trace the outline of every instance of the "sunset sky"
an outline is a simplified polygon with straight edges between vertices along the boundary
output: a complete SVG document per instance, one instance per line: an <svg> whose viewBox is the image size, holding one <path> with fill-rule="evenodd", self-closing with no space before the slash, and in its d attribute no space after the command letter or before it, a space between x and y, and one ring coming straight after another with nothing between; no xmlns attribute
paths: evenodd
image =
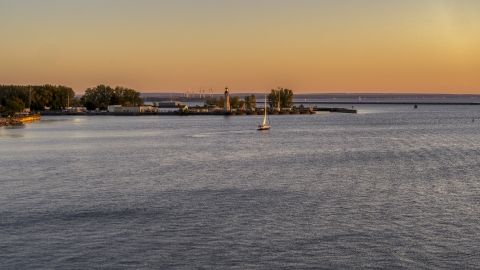
<svg viewBox="0 0 480 270"><path fill-rule="evenodd" d="M0 84L49 84L70 86L77 93L83 93L86 88L101 84L130 87L140 92L184 92L189 89L196 92L201 88L220 93L226 85L233 92L266 92L279 86L292 89L297 93L369 92L374 93L480 93L480 1L445 0L350 0L323 1L319 0L254 0L250 1L210 0L133 1L121 0L84 0L80 1L58 0L0 0Z"/></svg>

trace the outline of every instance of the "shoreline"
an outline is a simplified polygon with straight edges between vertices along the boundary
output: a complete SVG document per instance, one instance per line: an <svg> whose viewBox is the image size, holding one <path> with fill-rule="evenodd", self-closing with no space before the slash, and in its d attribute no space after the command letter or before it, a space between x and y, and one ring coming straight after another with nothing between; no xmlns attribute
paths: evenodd
<svg viewBox="0 0 480 270"><path fill-rule="evenodd" d="M0 127L5 126L15 126L22 125L23 123L36 121L41 119L41 115L39 114L34 114L36 115L32 115L21 117L6 118L0 117Z"/></svg>
<svg viewBox="0 0 480 270"><path fill-rule="evenodd" d="M236 113L228 112L189 112L187 115L181 114L177 111L173 111L169 112L162 112L140 113L125 113L127 112L120 113L100 112L96 113L78 112L41 112L41 116L48 116L71 115L98 116L149 116L147 115L156 116L193 116L202 115L225 116L242 116L261 115L256 112L234 112ZM316 111L296 111L292 112L288 111L283 111L279 112L277 111L267 113L270 115L307 114L316 114ZM342 112L341 110L337 112Z"/></svg>
<svg viewBox="0 0 480 270"><path fill-rule="evenodd" d="M11 118L13 119L3 118L4 117L0 118L0 127L7 126L14 126L21 125L22 123L19 119Z"/></svg>
<svg viewBox="0 0 480 270"><path fill-rule="evenodd" d="M185 114L177 110L167 111L133 112L101 112L97 111L81 112L50 111L41 111L40 114L44 116L65 115L75 115L96 116L100 115L107 116L140 116L146 115L169 116L209 115L224 116L239 116L263 115L263 110L255 111L247 111L239 110L226 112L219 110L210 112L202 111L198 108L193 108ZM357 110L337 107L315 107L309 108L305 108L298 110L286 110L276 111L278 110L268 111L268 115L275 115L316 114L317 112L344 113L357 113Z"/></svg>

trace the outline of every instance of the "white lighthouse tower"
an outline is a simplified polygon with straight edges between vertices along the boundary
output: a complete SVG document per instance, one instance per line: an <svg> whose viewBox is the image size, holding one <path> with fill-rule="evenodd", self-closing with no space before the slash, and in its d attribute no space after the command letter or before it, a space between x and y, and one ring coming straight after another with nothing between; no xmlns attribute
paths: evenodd
<svg viewBox="0 0 480 270"><path fill-rule="evenodd" d="M228 87L225 88L224 97L224 110L225 112L229 112L230 110L230 100Z"/></svg>

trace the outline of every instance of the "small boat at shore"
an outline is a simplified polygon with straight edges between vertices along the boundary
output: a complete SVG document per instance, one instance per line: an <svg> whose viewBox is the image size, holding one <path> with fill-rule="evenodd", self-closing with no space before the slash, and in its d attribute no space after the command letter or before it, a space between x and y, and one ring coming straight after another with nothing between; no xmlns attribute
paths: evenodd
<svg viewBox="0 0 480 270"><path fill-rule="evenodd" d="M260 125L259 125L257 130L269 130L270 128L270 126L266 124L267 120L267 114L266 99L266 95L265 97L265 101L264 112L264 116L263 123Z"/></svg>

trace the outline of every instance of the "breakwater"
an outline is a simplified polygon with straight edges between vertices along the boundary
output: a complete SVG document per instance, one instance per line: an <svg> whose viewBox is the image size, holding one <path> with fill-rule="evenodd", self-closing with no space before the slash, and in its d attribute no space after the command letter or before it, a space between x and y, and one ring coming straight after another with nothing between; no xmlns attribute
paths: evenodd
<svg viewBox="0 0 480 270"><path fill-rule="evenodd" d="M357 110L344 108L337 108L319 107L314 107L313 111L326 111L330 112L347 113L357 113Z"/></svg>
<svg viewBox="0 0 480 270"><path fill-rule="evenodd" d="M42 115L48 116L59 115L78 115L97 116L101 115L120 116L150 115L167 116L190 115L208 115L231 116L238 116L259 115L263 115L263 112L248 111L248 112L239 111L235 112L226 112L222 111L206 112L202 112L190 111L186 114L182 114L177 111L157 112L144 112L140 113L136 112L123 112L119 113L107 112L89 112L91 113L81 112L74 113L68 112L50 112L41 112ZM316 111L282 111L280 112L276 111L268 112L269 115L275 115L298 114L316 114Z"/></svg>
<svg viewBox="0 0 480 270"><path fill-rule="evenodd" d="M24 116L20 117L2 118L0 118L0 126L11 126L20 125L23 123L29 122L36 121L41 119L41 115L37 114L36 115Z"/></svg>
<svg viewBox="0 0 480 270"><path fill-rule="evenodd" d="M23 124L17 119L15 118L0 118L0 127L3 126L10 126Z"/></svg>
<svg viewBox="0 0 480 270"><path fill-rule="evenodd" d="M72 112L50 111L42 111L40 115L86 115L90 116L101 115L122 116L143 115L152 115L167 116L184 115L175 110L175 111L144 112L141 113L137 112L123 112L119 113L109 112L98 112L94 111L88 112ZM315 107L308 110L277 111L269 111L268 114L271 115L284 115L307 114L316 114L316 111L328 112L337 113L357 113L357 110L342 108L319 107ZM263 115L263 111L231 111L233 112L216 111L210 112L200 111L193 108L185 115L212 115L235 116Z"/></svg>

